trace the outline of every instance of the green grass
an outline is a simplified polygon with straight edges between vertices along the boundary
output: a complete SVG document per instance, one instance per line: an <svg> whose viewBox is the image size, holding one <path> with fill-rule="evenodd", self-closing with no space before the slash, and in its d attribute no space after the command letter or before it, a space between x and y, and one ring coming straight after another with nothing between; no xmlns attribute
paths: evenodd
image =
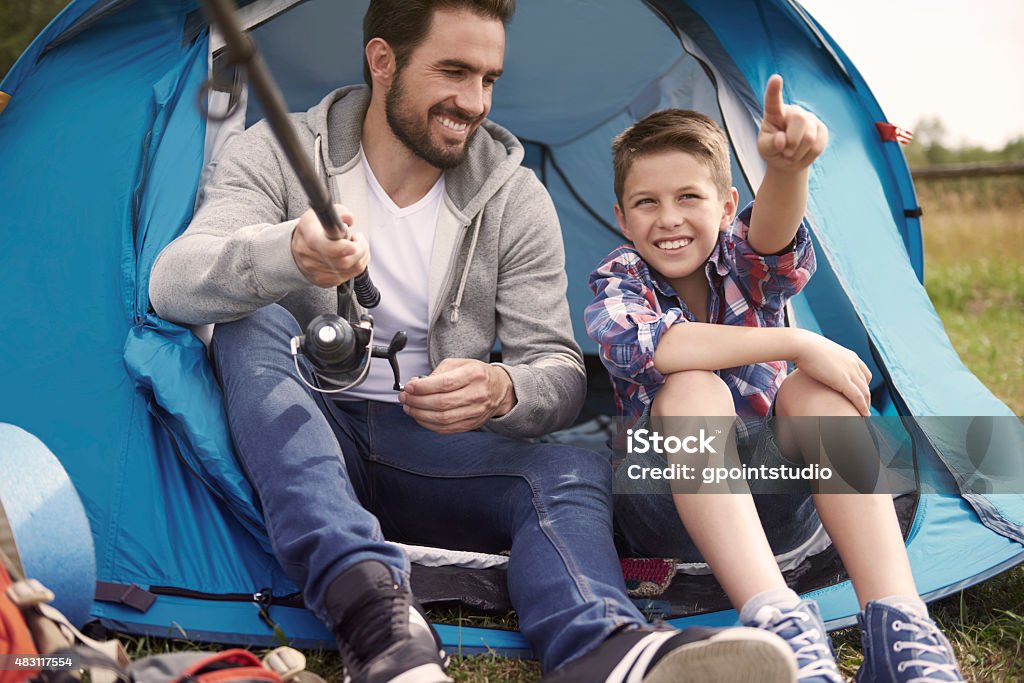
<svg viewBox="0 0 1024 683"><path fill-rule="evenodd" d="M918 196L925 213L922 220L925 249L925 285L953 345L968 368L1018 415L1024 413L1024 209L1024 177L917 182ZM931 605L931 612L953 644L967 679L979 682L1024 681L1024 567L1019 567L985 583ZM833 635L842 668L851 677L861 659L858 630L848 629Z"/></svg>
<svg viewBox="0 0 1024 683"><path fill-rule="evenodd" d="M979 683L1017 683L1024 679L1024 582L1024 567L1019 567L980 585L930 605L930 612L952 643L967 679ZM833 633L833 642L836 648L841 670L851 679L862 659L858 629L852 628Z"/></svg>
<svg viewBox="0 0 1024 683"><path fill-rule="evenodd" d="M919 200L924 208L925 280L926 288L953 344L966 364L978 378L1018 415L1024 413L1024 253L1024 177L918 183Z"/></svg>
<svg viewBox="0 0 1024 683"><path fill-rule="evenodd" d="M1018 415L1024 413L1024 197L1024 178L1004 178L989 180L918 182L919 197L926 213L923 221L926 261L926 287L951 340L966 365ZM931 605L931 612L952 642L969 681L998 683L1024 680L1024 567L1019 567L985 583ZM454 656L450 673L457 682L488 683L534 681L541 675L537 661L507 659L492 655L469 657ZM833 635L841 667L850 680L861 660L858 630L848 628ZM493 619L449 611L431 615L440 622L471 626L515 627L514 615ZM340 680L341 664L335 652L307 653L310 668L330 680ZM156 639L127 637L130 652L136 657L190 646Z"/></svg>
<svg viewBox="0 0 1024 683"><path fill-rule="evenodd" d="M1014 683L1024 680L1024 567L1019 567L989 581L931 605L931 612L954 646L968 680L978 683ZM541 674L539 663L531 660L512 660L491 654L465 657L453 653L450 674L458 683L518 683L537 680ZM121 636L133 658L173 651L217 648L208 645L146 637ZM842 672L851 680L861 661L859 630L850 628L832 634ZM445 611L431 614L432 619L446 623L506 628L515 626L514 615L490 618ZM306 651L307 667L330 681L341 680L341 661L336 652Z"/></svg>

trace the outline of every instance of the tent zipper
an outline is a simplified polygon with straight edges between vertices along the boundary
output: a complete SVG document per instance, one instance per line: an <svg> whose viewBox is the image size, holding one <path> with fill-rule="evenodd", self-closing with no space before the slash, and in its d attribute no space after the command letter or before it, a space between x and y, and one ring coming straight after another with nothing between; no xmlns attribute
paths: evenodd
<svg viewBox="0 0 1024 683"><path fill-rule="evenodd" d="M301 608L305 606L300 593L293 593L281 596L275 596L270 588L263 588L253 593L211 593L168 586L149 586L148 591L156 595L160 595L221 602L253 603L262 606L283 606Z"/></svg>
<svg viewBox="0 0 1024 683"><path fill-rule="evenodd" d="M251 603L257 606L259 619L271 629L278 633L282 633L280 627L270 615L269 608L273 605L302 608L306 607L299 592L278 597L274 596L271 588L263 588L251 594L240 593L234 594L215 594L172 587L158 586L150 586L149 592L153 594L221 602L232 602Z"/></svg>
<svg viewBox="0 0 1024 683"><path fill-rule="evenodd" d="M148 591L153 594L225 602L249 602L257 604L260 609L260 618L273 629L276 625L269 617L267 610L271 605L280 605L294 607L305 607L300 593L296 592L282 596L274 596L271 588L263 588L251 594L243 593L237 593L217 594L166 586L150 586ZM166 433L177 457L184 466L191 470L182 453L174 434L157 410L150 410L151 413ZM220 494L207 484L207 488L219 498ZM200 482L207 483L200 476Z"/></svg>
<svg viewBox="0 0 1024 683"><path fill-rule="evenodd" d="M137 184L132 193L132 211L131 222L133 258L135 269L131 283L131 309L135 323L141 323L145 316L145 311L136 311L138 296L137 290L139 277L138 271L139 253L139 237L138 233L141 202L142 196L148 176L149 166L149 154L153 131L150 127L143 139L143 144L140 176Z"/></svg>

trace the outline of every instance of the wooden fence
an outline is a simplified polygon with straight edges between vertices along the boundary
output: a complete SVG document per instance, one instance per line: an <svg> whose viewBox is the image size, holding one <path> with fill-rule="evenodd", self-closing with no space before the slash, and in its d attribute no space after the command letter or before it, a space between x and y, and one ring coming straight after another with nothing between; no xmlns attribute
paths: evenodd
<svg viewBox="0 0 1024 683"><path fill-rule="evenodd" d="M1011 163L972 163L912 168L911 172L914 180L945 178L958 178L981 177L1024 175L1024 162L1015 162Z"/></svg>

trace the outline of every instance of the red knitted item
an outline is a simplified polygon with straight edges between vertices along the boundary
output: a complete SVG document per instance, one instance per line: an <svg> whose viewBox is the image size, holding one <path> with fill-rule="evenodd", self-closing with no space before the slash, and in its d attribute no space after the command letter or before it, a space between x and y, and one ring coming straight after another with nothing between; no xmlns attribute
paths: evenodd
<svg viewBox="0 0 1024 683"><path fill-rule="evenodd" d="M674 559L654 558L621 558L620 562L628 593L630 597L641 598L649 598L658 596L669 586L676 572L677 564Z"/></svg>

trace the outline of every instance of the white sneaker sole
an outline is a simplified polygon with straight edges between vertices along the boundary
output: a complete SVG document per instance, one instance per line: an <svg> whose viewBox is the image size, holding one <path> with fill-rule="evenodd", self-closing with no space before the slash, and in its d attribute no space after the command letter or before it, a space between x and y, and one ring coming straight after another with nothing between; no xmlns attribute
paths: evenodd
<svg viewBox="0 0 1024 683"><path fill-rule="evenodd" d="M453 679L447 676L444 670L441 666L432 663L422 665L409 670L390 680L389 683L453 683Z"/></svg>
<svg viewBox="0 0 1024 683"><path fill-rule="evenodd" d="M643 683L793 683L796 678L796 663L792 651L780 637L755 629L738 627L722 631L708 639L695 642L675 649L663 657L643 678Z"/></svg>

